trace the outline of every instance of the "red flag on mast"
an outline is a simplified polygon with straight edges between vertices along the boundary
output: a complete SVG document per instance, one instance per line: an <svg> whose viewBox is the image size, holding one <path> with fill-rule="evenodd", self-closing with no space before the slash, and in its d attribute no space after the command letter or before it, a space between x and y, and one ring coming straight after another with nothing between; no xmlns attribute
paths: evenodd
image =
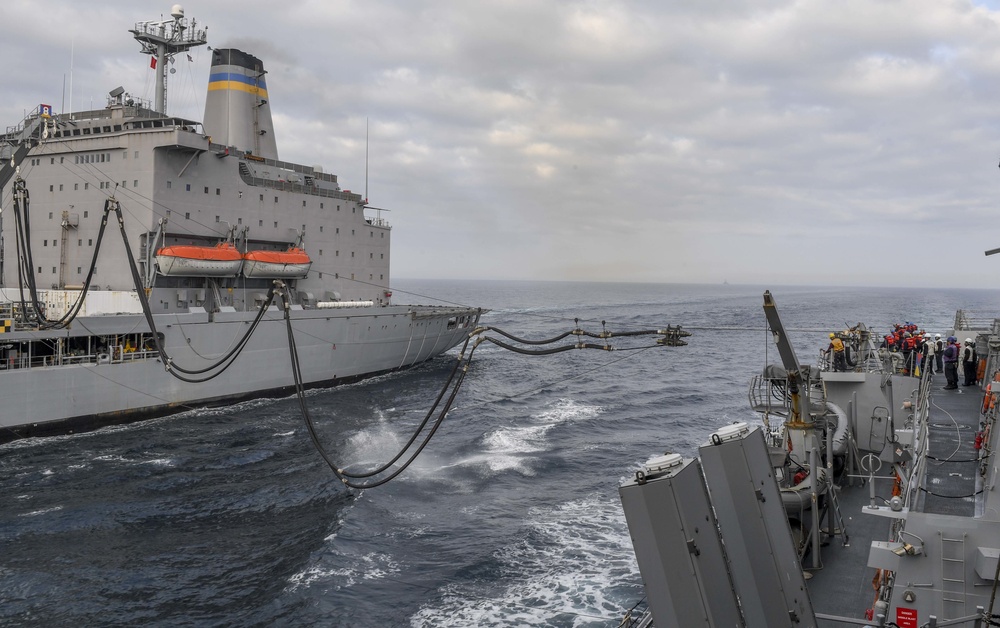
<svg viewBox="0 0 1000 628"><path fill-rule="evenodd" d="M150 64L150 68L152 69L156 69L157 61L156 57L151 57Z"/></svg>

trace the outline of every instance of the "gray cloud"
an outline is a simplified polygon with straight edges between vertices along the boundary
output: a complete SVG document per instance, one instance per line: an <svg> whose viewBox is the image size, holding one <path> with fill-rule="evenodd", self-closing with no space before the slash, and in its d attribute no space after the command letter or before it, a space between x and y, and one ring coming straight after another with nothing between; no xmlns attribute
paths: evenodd
<svg viewBox="0 0 1000 628"><path fill-rule="evenodd" d="M211 46L238 46L265 60L281 158L325 167L355 192L365 188L365 133L370 132L369 197L374 205L392 209L395 276L733 282L781 282L886 285L980 285L977 275L1000 264L981 252L1000 245L1000 233L989 228L997 193L998 98L1000 89L1000 14L967 0L695 2L366 2L291 1L187 4L188 17L208 25ZM4 89L0 113L11 126L40 101L59 107L72 70L72 108L102 106L106 92L120 83L133 93L152 97L151 71L127 31L136 20L155 19L170 6L110 0L98 7L60 0L39 3L7 1L0 36ZM170 91L172 113L200 119L210 55L203 49L176 63Z"/></svg>

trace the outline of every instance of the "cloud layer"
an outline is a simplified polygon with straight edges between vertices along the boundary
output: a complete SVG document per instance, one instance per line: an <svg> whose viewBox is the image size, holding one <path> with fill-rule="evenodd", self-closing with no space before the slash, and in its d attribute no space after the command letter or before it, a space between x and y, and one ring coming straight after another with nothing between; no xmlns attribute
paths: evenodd
<svg viewBox="0 0 1000 628"><path fill-rule="evenodd" d="M1000 231L991 228L1000 186L997 102L1000 98L1000 14L967 0L860 1L772 0L682 3L554 1L290 1L186 4L187 16L207 25L211 47L237 46L264 60L281 158L325 167L355 192L365 189L366 131L369 137L368 193L372 204L393 210L393 275L410 277L973 286L1000 261L982 252L1000 246ZM113 0L95 6L60 0L39 3L7 1L0 30L3 90L0 114L11 126L42 101L64 110L103 107L106 92L120 84L134 94L152 98L152 74L127 30L137 21L155 19L170 7ZM171 113L201 119L210 54L203 48L175 62L169 90Z"/></svg>

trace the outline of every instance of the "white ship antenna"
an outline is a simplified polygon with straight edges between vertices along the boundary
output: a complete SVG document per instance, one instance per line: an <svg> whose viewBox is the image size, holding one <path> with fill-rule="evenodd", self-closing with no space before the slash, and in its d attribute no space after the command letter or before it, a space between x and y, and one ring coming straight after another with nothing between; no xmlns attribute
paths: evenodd
<svg viewBox="0 0 1000 628"><path fill-rule="evenodd" d="M189 21L184 17L183 7L178 4L171 8L171 19L158 21L138 22L130 32L142 47L142 53L152 55L151 67L156 71L154 109L159 113L166 115L167 91L167 66L176 54L207 43L207 28L197 29L195 19Z"/></svg>
<svg viewBox="0 0 1000 628"><path fill-rule="evenodd" d="M368 178L369 156L369 120L366 116L366 149L365 172L365 191L364 202L367 206L369 197L368 194Z"/></svg>

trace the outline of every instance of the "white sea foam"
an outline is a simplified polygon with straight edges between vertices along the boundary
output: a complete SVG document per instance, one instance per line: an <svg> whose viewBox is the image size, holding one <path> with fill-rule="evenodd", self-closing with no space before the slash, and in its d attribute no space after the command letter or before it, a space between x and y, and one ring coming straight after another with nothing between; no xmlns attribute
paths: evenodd
<svg viewBox="0 0 1000 628"><path fill-rule="evenodd" d="M399 572L399 564L393 560L390 555L379 552L372 552L353 558L348 566L335 569L325 568L321 565L312 565L301 571L289 577L287 590L292 590L317 583L338 589L350 587L360 582L366 581L379 580Z"/></svg>
<svg viewBox="0 0 1000 628"><path fill-rule="evenodd" d="M410 620L411 626L551 625L558 615L560 625L569 621L575 626L612 626L641 595L636 591L636 600L615 600L609 598L609 582L637 582L638 576L624 518L617 503L600 501L596 496L546 509L534 509L529 513L531 533L523 540L501 548L493 555L500 563L504 579L513 583L498 592L487 583L480 587L473 583L450 584L441 588L438 601L419 610Z"/></svg>
<svg viewBox="0 0 1000 628"><path fill-rule="evenodd" d="M175 466L176 462L173 458L156 458L155 459L145 460L140 463L144 464L165 467L170 467Z"/></svg>
<svg viewBox="0 0 1000 628"><path fill-rule="evenodd" d="M55 506L46 508L26 513L21 514L18 516L24 517L28 517L41 515L62 510L64 506Z"/></svg>
<svg viewBox="0 0 1000 628"><path fill-rule="evenodd" d="M548 434L554 428L565 423L592 419L600 414L603 410L600 406L587 405L568 399L559 399L548 408L539 414L530 418L527 424L501 427L485 434L483 438L484 453L480 455L474 456L462 461L462 464L485 464L492 474L513 470L528 475L534 474L529 464L530 459L535 458L531 454L549 450Z"/></svg>

